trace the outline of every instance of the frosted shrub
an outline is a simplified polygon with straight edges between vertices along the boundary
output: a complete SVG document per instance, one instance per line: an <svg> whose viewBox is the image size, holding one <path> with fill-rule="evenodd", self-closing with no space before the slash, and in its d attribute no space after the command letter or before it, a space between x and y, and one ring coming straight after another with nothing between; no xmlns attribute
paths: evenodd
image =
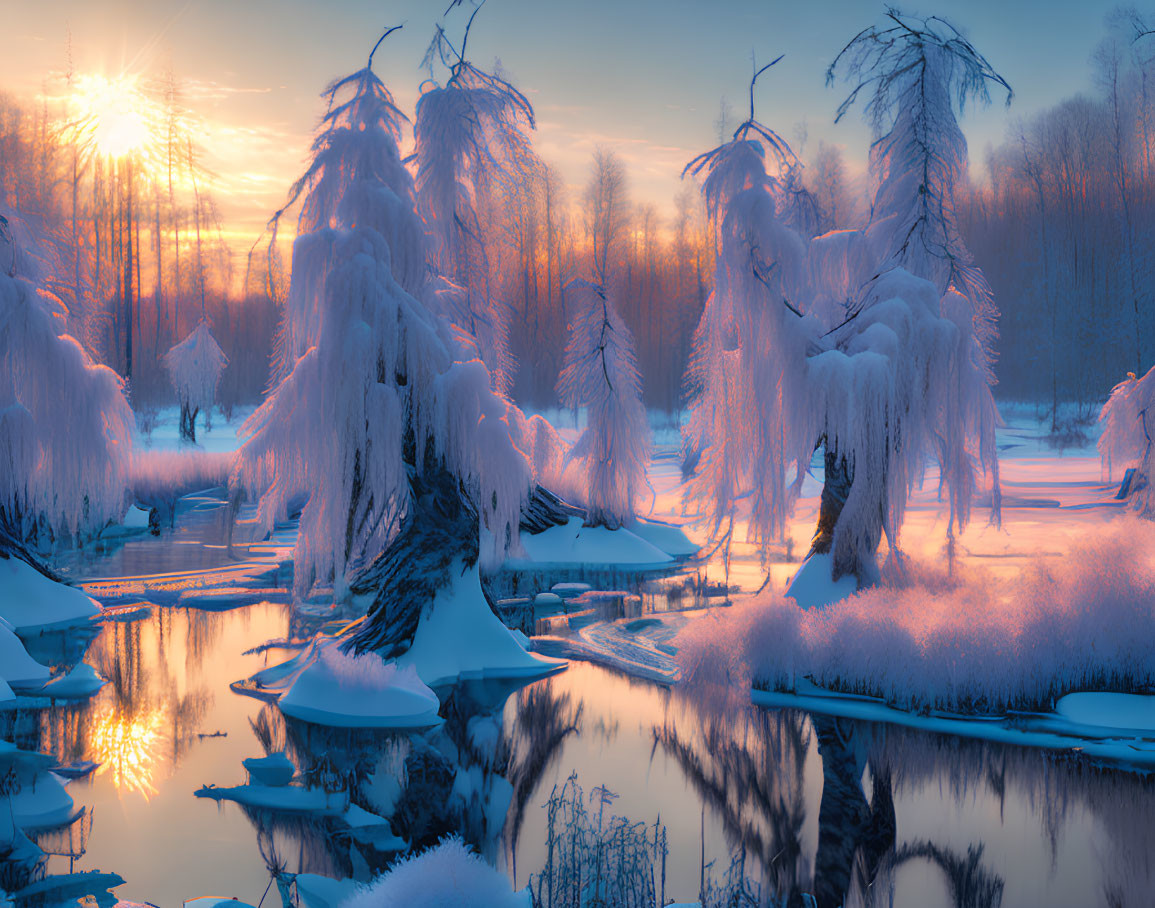
<svg viewBox="0 0 1155 908"><path fill-rule="evenodd" d="M566 289L573 314L563 370L558 381L559 395L564 406L586 408L588 423L568 456L583 461L588 481L588 525L616 528L634 518L634 502L646 479L645 475L650 453L650 431L642 398L641 379L631 334L602 286L575 280Z"/></svg>
<svg viewBox="0 0 1155 908"><path fill-rule="evenodd" d="M874 695L902 708L997 713L1010 709L1049 709L1063 694L1083 690L1141 691L1155 689L1155 653L1148 643L1155 634L1155 567L1150 558L1155 536L1149 525L1127 521L1046 566L1040 566L1014 580L996 580L978 573L956 584L871 589L821 609L804 610L775 592L764 594L691 624L678 640L684 672L691 684L751 683L766 689L792 690L800 677L842 692Z"/></svg>
<svg viewBox="0 0 1155 908"><path fill-rule="evenodd" d="M180 437L195 443L195 421L201 410L205 411L205 427L207 432L211 427L211 412L221 374L229 361L212 334L206 322L202 320L188 336L165 354L164 362L178 395L180 406Z"/></svg>

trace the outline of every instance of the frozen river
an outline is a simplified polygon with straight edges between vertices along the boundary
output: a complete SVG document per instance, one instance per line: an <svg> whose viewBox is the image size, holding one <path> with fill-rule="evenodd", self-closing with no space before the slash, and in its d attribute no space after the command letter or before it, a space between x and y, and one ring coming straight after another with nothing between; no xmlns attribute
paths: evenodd
<svg viewBox="0 0 1155 908"><path fill-rule="evenodd" d="M391 819L395 833L420 846L457 831L523 886L547 861L549 799L573 774L587 793L601 785L614 794L606 812L667 829L666 897L695 900L705 874L719 880L736 857L748 875L793 906L812 893L821 907L860 903L901 906L1026 906L1147 905L1155 883L1155 783L1144 774L1095 766L1078 754L995 745L873 724L755 708L741 689L722 702L576 660L561 674L519 688L477 684L440 692L447 722L436 731L406 734L336 731L285 718L275 706L233 692L229 685L291 654L279 647L245 655L246 650L308 631L280 600L215 611L164 604L103 624L83 657L111 682L87 704L0 713L0 737L68 762L91 759L101 765L69 788L84 817L69 828L39 836L52 873L99 868L125 877L119 898L169 908L201 894L233 896L256 905L270 884L270 869L364 880L385 868L396 853L321 816L268 812L194 796L198 788L243 784L242 759L284 749L300 771L318 784L349 791L354 804ZM72 576L88 578L167 574L195 578L233 570L237 560L224 549L224 511L208 497L189 503L172 535L136 538L71 563ZM963 545L1005 567L1022 547L1077 529L1039 499L1069 495L1075 505L1107 498L1087 477L1088 457L1064 461L1038 452L1059 478L1046 488L1031 486L1042 473L1030 449L1008 464L1010 487L1033 490L1013 515L1026 535L978 530ZM43 662L76 661L81 643L45 636L32 653ZM476 810L466 816L447 817L447 794L465 778L478 794ZM664 598L669 581L644 596L646 610L689 604ZM658 464L658 499L670 491ZM914 508L913 524L934 523ZM875 881L864 899L863 879ZM274 886L264 904L277 904Z"/></svg>

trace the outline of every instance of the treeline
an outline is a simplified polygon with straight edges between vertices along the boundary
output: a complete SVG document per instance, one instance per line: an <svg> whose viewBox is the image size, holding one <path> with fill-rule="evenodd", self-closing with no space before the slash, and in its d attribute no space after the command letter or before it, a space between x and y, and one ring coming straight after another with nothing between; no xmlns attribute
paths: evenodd
<svg viewBox="0 0 1155 908"><path fill-rule="evenodd" d="M955 200L960 229L993 288L1001 312L997 396L1052 406L1073 402L1089 415L1127 372L1144 373L1155 361L1155 36L1148 21L1134 12L1117 12L1094 56L1096 90L1064 101L1015 126L987 161L988 180L965 188ZM28 105L0 95L0 210L18 211L48 238L55 255L46 278L73 315L70 330L101 360L129 379L134 406L172 402L173 392L159 358L206 317L230 361L218 394L225 407L257 401L264 389L285 279L283 261L262 247L243 280L233 269L235 251L228 247L176 78L169 74L146 89L154 141L138 154L117 159L103 153L84 114L65 98ZM593 154L586 186L570 188L547 162L536 161L515 184L492 184L476 202L481 224L477 269L489 300L506 310L513 365L512 395L522 406L555 406L570 314L566 286L576 278L604 280L635 339L648 407L679 411L691 339L713 284L713 246L698 186L688 179L665 214L631 198L627 166L612 150ZM809 207L785 214L800 232L812 234L866 223L862 187L850 184L838 148L821 142L804 167L782 174L784 198ZM725 105L717 124L720 140L728 139Z"/></svg>
<svg viewBox="0 0 1155 908"><path fill-rule="evenodd" d="M160 357L206 318L232 361L218 392L223 407L258 400L267 380L267 362L278 313L268 292L236 293L231 251L223 238L221 222L179 92L179 85L171 75L135 99L140 108L132 116L148 117L149 142L123 155L113 155L101 144L112 140L78 98L98 92L128 90L121 86L67 84L64 98L29 106L0 94L0 212L17 217L51 259L42 264L44 282L69 309L69 332L84 343L94 358L125 376L132 403L138 408L172 401L174 393Z"/></svg>
<svg viewBox="0 0 1155 908"><path fill-rule="evenodd" d="M1155 267L1155 38L1144 18L1132 12L1120 12L1108 19L1108 35L1093 55L1097 92L1070 98L1018 125L988 157L989 183L975 188L960 207L962 225L971 249L993 287L1001 313L997 391L1000 397L1057 404L1074 402L1090 415L1129 371L1141 375L1155 362L1155 314L1152 310Z"/></svg>

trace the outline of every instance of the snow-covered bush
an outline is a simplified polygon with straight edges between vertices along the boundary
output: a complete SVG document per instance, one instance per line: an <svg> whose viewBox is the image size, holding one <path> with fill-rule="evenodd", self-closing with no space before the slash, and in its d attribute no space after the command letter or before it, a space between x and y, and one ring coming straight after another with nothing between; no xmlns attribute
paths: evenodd
<svg viewBox="0 0 1155 908"><path fill-rule="evenodd" d="M650 435L632 334L622 320L603 286L575 280L566 287L572 318L564 368L558 379L559 396L564 406L587 409L587 425L568 456L584 461L588 483L588 525L617 528L633 519L635 499L644 483L650 452Z"/></svg>
<svg viewBox="0 0 1155 908"><path fill-rule="evenodd" d="M436 846L418 854L402 858L385 873L343 902L341 908L376 908L380 906L403 905L415 908L458 908L464 904L478 908L529 908L530 902L527 893L514 893L509 879L466 846L459 838L449 837Z"/></svg>
<svg viewBox="0 0 1155 908"><path fill-rule="evenodd" d="M180 437L195 443L195 421L200 411L204 410L206 414L206 431L209 427L209 419L220 377L228 362L227 358L211 333L207 323L203 319L188 336L165 354L163 360L177 393L180 406Z"/></svg>
<svg viewBox="0 0 1155 908"><path fill-rule="evenodd" d="M1155 412L1155 367L1139 379L1133 374L1114 388L1101 411L1099 421L1104 425L1098 444L1104 478L1110 482L1115 466L1134 467L1136 471L1129 488L1132 505L1145 517L1155 516L1155 491L1150 482L1155 463L1148 412Z"/></svg>
<svg viewBox="0 0 1155 908"><path fill-rule="evenodd" d="M464 556L484 542L480 555L487 564L498 562L509 544L516 544L520 509L530 490L531 470L525 456L511 441L506 402L492 391L486 367L469 353L463 337L430 312L393 276L412 274L420 246L414 239L415 198L412 178L401 163L398 148L402 116L379 78L367 67L332 84L325 94L329 105L308 171L294 189L309 216L294 245L291 305L300 316L287 316L286 355L306 336L309 346L245 426L233 482L261 499L259 514L267 526L284 517L290 501L306 499L295 557L296 592L330 582L342 596L350 575L388 547L415 506L412 482L455 499L467 512Z"/></svg>
<svg viewBox="0 0 1155 908"><path fill-rule="evenodd" d="M125 488L134 419L123 394L121 379L111 370L93 363L78 341L63 333L67 312L60 300L22 277L0 270L0 525L16 538L47 544L62 538L87 536L120 519L126 509Z"/></svg>
<svg viewBox="0 0 1155 908"><path fill-rule="evenodd" d="M1155 688L1155 650L1148 644L1155 634L1155 568L1149 555L1155 545L1155 531L1145 522L1125 521L1079 545L1062 559L1039 566L1014 579L999 579L980 573L905 586L872 588L822 609L805 610L776 592L767 592L692 623L675 642L688 683L733 684L735 680L768 689L793 690L798 679L807 678L828 689L877 696L901 708L997 713L1010 709L1050 709L1058 697L1079 690L1137 691Z"/></svg>

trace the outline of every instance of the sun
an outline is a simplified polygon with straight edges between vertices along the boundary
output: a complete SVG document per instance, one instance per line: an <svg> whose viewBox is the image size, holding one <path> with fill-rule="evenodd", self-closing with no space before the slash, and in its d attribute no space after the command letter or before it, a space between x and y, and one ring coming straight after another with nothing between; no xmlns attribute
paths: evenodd
<svg viewBox="0 0 1155 908"><path fill-rule="evenodd" d="M80 127L91 139L96 151L102 155L114 158L122 158L145 149L152 141L156 131L154 127L156 120L155 105L140 89L135 79L128 77L109 78L97 75L79 77L74 86L73 98L80 110Z"/></svg>

